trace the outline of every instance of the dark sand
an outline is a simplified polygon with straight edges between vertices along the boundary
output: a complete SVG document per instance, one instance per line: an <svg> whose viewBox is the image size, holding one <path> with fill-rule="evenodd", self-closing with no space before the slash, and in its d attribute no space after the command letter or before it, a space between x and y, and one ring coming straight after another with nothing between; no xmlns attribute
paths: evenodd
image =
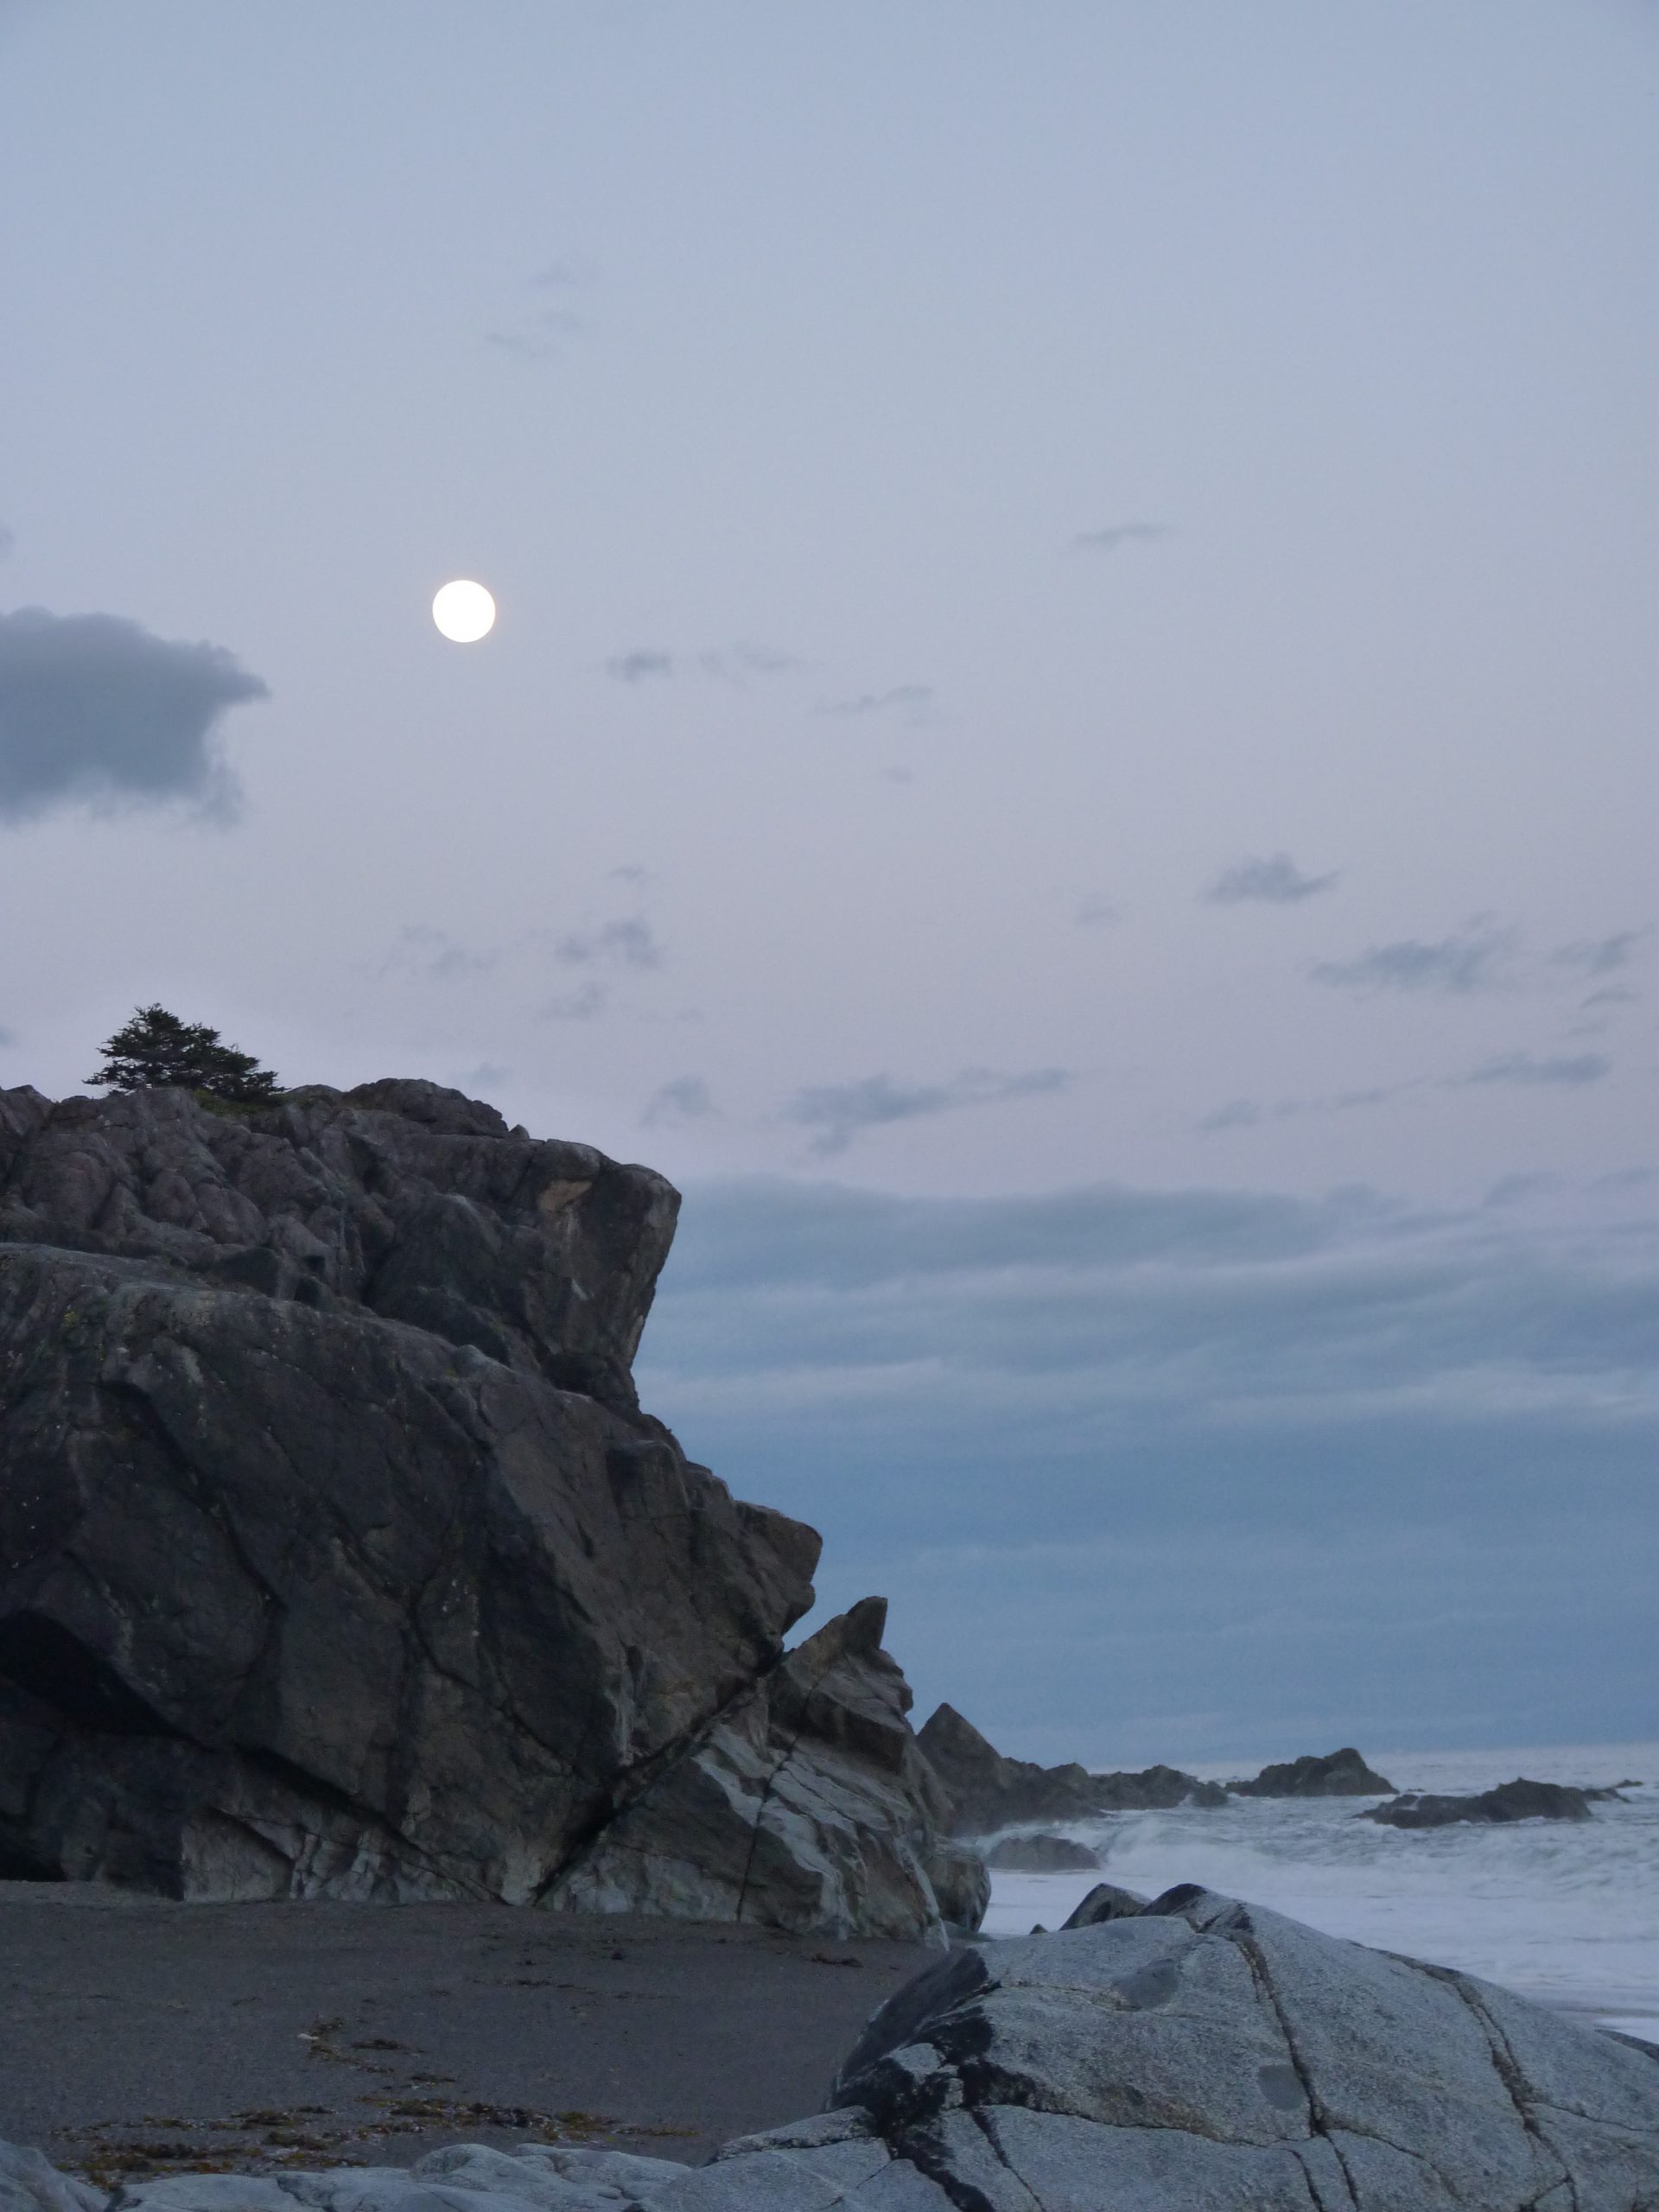
<svg viewBox="0 0 1659 2212"><path fill-rule="evenodd" d="M462 1905L255 1904L214 1906L129 1899L82 1887L0 1883L0 2136L104 2179L175 2168L406 2163L446 2142L568 2139L701 2164L724 2139L819 2110L837 2064L876 2005L938 1954L911 1945L789 1938L759 1929Z"/></svg>

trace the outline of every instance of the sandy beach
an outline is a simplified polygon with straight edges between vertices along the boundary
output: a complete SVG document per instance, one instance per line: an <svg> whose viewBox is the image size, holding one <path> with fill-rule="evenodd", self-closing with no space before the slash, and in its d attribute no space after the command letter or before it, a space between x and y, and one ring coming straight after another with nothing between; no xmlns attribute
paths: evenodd
<svg viewBox="0 0 1659 2212"><path fill-rule="evenodd" d="M40 2146L56 2163L107 2178L199 2163L210 2168L408 2162L448 2141L584 2140L699 2164L725 2139L818 2109L835 2068L874 2007L935 1954L909 1945L789 1938L762 1929L454 1905L256 1904L183 1905L75 1886L0 1883L0 1982L9 2037L0 2138Z"/></svg>

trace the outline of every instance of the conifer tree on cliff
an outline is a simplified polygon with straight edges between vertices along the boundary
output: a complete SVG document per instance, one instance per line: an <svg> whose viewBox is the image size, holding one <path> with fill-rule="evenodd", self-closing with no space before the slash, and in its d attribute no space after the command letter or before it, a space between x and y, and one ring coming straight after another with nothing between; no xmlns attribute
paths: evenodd
<svg viewBox="0 0 1659 2212"><path fill-rule="evenodd" d="M181 1088L238 1104L256 1104L271 1100L278 1088L275 1073L260 1068L256 1058L222 1043L218 1031L202 1024L188 1024L157 1003L141 1009L99 1049L106 1065L85 1081L123 1091L156 1087Z"/></svg>

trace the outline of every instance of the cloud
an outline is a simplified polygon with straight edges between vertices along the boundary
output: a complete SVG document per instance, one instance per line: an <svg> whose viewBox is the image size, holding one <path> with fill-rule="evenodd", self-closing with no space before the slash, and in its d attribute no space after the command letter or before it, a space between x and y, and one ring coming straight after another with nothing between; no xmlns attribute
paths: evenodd
<svg viewBox="0 0 1659 2212"><path fill-rule="evenodd" d="M537 1011L542 1019L562 1020L579 1020L591 1019L604 1012L608 1002L608 994L605 987L590 979L571 992L557 995L543 1004Z"/></svg>
<svg viewBox="0 0 1659 2212"><path fill-rule="evenodd" d="M404 925L397 944L381 965L382 976L401 970L416 972L433 980L448 980L483 972L497 965L501 956L496 949L476 949L467 946L442 930L426 925Z"/></svg>
<svg viewBox="0 0 1659 2212"><path fill-rule="evenodd" d="M1287 854L1281 852L1268 857L1243 859L1219 874L1200 897L1208 903L1230 904L1253 901L1277 904L1297 903L1333 887L1340 878L1338 870L1314 876L1300 872Z"/></svg>
<svg viewBox="0 0 1659 2212"><path fill-rule="evenodd" d="M513 1071L510 1067L486 1061L457 1074L454 1079L456 1085L469 1095L479 1096L497 1090L512 1079Z"/></svg>
<svg viewBox="0 0 1659 2212"><path fill-rule="evenodd" d="M1627 964L1645 931L1631 929L1614 933L1600 939L1574 942L1558 947L1548 956L1551 964L1567 967L1589 977L1605 976Z"/></svg>
<svg viewBox="0 0 1659 2212"><path fill-rule="evenodd" d="M913 723L926 718L935 695L931 687L909 683L892 687L881 692L868 692L823 703L816 710L821 714L844 718L854 718L898 711Z"/></svg>
<svg viewBox="0 0 1659 2212"><path fill-rule="evenodd" d="M741 643L731 646L706 651L697 655L697 665L705 674L741 686L755 677L764 678L796 672L805 667L805 662L792 653L760 645Z"/></svg>
<svg viewBox="0 0 1659 2212"><path fill-rule="evenodd" d="M1557 1055L1541 1058L1523 1051L1491 1058L1467 1073L1444 1079L1447 1087L1492 1084L1582 1086L1601 1081L1611 1072L1611 1062L1603 1054Z"/></svg>
<svg viewBox="0 0 1659 2212"><path fill-rule="evenodd" d="M1131 521L1079 533L1071 540L1070 550L1113 551L1127 543L1154 541L1168 534L1167 527L1160 524L1143 521Z"/></svg>
<svg viewBox="0 0 1659 2212"><path fill-rule="evenodd" d="M943 1084L901 1086L883 1073L845 1084L813 1087L801 1090L784 1109L784 1118L816 1132L809 1149L817 1156L826 1157L841 1152L862 1131L899 1121L1059 1090L1073 1081L1071 1072L1054 1067L1011 1073L980 1069L966 1069Z"/></svg>
<svg viewBox="0 0 1659 2212"><path fill-rule="evenodd" d="M1403 940L1370 948L1349 961L1313 963L1307 972L1312 979L1328 986L1373 993L1389 990L1465 995L1497 988L1503 980L1503 969L1514 948L1514 931L1471 925L1469 931L1433 942Z"/></svg>
<svg viewBox="0 0 1659 2212"><path fill-rule="evenodd" d="M654 1094L641 1116L642 1126L651 1126L706 1119L716 1113L708 1084L700 1077L687 1076L668 1082Z"/></svg>
<svg viewBox="0 0 1659 2212"><path fill-rule="evenodd" d="M15 534L10 527L0 522L0 561L6 559L14 549L16 543Z"/></svg>
<svg viewBox="0 0 1659 2212"><path fill-rule="evenodd" d="M152 806L182 802L207 815L228 820L238 810L238 788L214 741L219 717L233 704L269 696L266 685L220 646L161 639L129 620L102 614L60 617L34 607L0 616L0 818L22 820L62 807Z"/></svg>
<svg viewBox="0 0 1659 2212"><path fill-rule="evenodd" d="M1075 918L1078 926L1091 928L1107 927L1117 925L1124 919L1122 909L1104 899L1095 898L1085 901L1077 912Z"/></svg>
<svg viewBox="0 0 1659 2212"><path fill-rule="evenodd" d="M569 307L544 299L504 326L485 332L487 343L526 360L543 360L559 353L586 327L582 318ZM597 267L583 255L571 254L555 259L527 281L527 289L543 294L588 289L598 281Z"/></svg>
<svg viewBox="0 0 1659 2212"><path fill-rule="evenodd" d="M1198 1121L1196 1127L1203 1133L1217 1133L1236 1128L1252 1128L1259 1125L1264 1117L1262 1107L1254 1102L1240 1098L1230 1101Z"/></svg>
<svg viewBox="0 0 1659 2212"><path fill-rule="evenodd" d="M0 1026L0 1049L11 1049L16 1046L17 1040L14 1033L10 1029Z"/></svg>
<svg viewBox="0 0 1659 2212"><path fill-rule="evenodd" d="M1319 1741L1517 1743L1548 1722L1558 1741L1635 1734L1650 1672L1652 1577L1659 1564L1650 1476L1659 1435L1650 1339L1659 1295L1659 1185L1605 1195L1515 1192L1504 1205L1421 1210L1361 1190L1305 1199L1273 1192L1091 1186L1017 1198L915 1198L826 1183L733 1183L690 1190L639 1363L644 1401L739 1491L811 1519L828 1536L820 1592L826 1608L880 1587L893 1599L890 1642L918 1690L918 1709L948 1696L1007 1747L1116 1764L1312 1748Z"/></svg>
<svg viewBox="0 0 1659 2212"><path fill-rule="evenodd" d="M664 649L637 648L615 656L606 664L606 672L615 680L634 683L654 677L669 677L673 674L674 657Z"/></svg>
<svg viewBox="0 0 1659 2212"><path fill-rule="evenodd" d="M648 920L635 915L610 921L588 931L569 934L557 940L556 956L565 963L583 963L608 961L636 968L653 968L661 964L662 953Z"/></svg>

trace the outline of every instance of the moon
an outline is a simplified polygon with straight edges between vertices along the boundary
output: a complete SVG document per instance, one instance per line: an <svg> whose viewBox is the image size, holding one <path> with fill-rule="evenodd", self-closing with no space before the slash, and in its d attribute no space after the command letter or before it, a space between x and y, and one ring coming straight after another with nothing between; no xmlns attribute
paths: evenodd
<svg viewBox="0 0 1659 2212"><path fill-rule="evenodd" d="M484 586L472 580L460 579L447 583L435 594L431 608L434 624L443 636L453 642L467 644L479 641L491 631L497 615L493 596Z"/></svg>

